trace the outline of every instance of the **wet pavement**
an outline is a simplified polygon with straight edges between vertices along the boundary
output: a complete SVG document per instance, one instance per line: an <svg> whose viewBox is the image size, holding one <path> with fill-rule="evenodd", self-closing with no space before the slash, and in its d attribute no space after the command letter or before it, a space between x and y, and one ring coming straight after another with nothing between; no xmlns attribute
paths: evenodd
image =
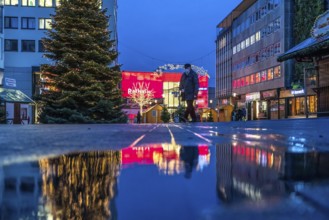
<svg viewBox="0 0 329 220"><path fill-rule="evenodd" d="M329 219L329 139L328 130L329 119L310 119L304 120L262 121L252 122L134 125L58 125L0 126L0 220L25 219L188 219Z"/></svg>

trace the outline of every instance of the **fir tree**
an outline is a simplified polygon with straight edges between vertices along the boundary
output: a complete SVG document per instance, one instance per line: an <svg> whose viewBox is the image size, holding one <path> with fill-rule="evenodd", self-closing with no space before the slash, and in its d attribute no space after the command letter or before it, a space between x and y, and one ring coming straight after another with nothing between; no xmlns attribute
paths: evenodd
<svg viewBox="0 0 329 220"><path fill-rule="evenodd" d="M120 67L114 63L118 55L114 47L114 42L110 40L110 33L108 25L108 17L105 10L100 7L102 1L94 0L62 0L60 5L53 16L52 29L47 32L43 42L46 53L45 57L52 60L52 64L42 66L41 71L47 78L45 85L49 90L42 93L39 103L41 106L40 123L103 123L122 122L126 121L126 117L121 110L122 106L122 99L118 84L121 78Z"/></svg>
<svg viewBox="0 0 329 220"><path fill-rule="evenodd" d="M295 45L300 43L310 37L311 37L311 30L315 22L316 18L320 15L325 12L325 6L326 0L295 0L295 4L294 29L294 33ZM293 77L293 82L295 83L299 81L302 82L303 80L304 69L313 66L308 63L295 63L295 74Z"/></svg>
<svg viewBox="0 0 329 220"><path fill-rule="evenodd" d="M161 113L161 119L164 123L168 123L170 120L170 114L167 108L165 107L167 106L164 106Z"/></svg>

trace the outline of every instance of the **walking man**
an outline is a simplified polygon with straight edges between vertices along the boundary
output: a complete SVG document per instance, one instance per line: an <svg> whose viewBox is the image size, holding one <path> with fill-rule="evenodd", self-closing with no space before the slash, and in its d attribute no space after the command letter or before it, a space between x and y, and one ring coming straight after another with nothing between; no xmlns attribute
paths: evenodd
<svg viewBox="0 0 329 220"><path fill-rule="evenodd" d="M191 65L192 64L185 64L184 67L185 70L181 77L179 89L180 89L182 98L182 101L186 101L187 105L186 112L185 110L184 118L187 122L188 118L189 114L190 115L192 119L192 123L197 121L197 119L194 107L194 102L197 98L199 88L199 84L198 77L197 73L192 70Z"/></svg>

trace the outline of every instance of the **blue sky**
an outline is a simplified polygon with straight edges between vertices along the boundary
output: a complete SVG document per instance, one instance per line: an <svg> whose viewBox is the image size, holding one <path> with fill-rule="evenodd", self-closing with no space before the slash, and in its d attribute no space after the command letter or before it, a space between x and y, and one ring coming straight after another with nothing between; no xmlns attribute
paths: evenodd
<svg viewBox="0 0 329 220"><path fill-rule="evenodd" d="M118 0L118 25L119 47L119 63L122 64L122 70L145 71L154 71L157 67L168 63L181 64L188 62L202 67L207 70L210 76L210 86L215 86L215 51L216 25L230 13L242 0Z"/></svg>

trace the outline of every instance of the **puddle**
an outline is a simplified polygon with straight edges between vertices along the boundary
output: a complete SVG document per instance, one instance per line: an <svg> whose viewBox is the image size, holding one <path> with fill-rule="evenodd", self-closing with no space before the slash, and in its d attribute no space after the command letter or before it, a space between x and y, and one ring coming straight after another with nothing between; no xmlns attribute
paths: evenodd
<svg viewBox="0 0 329 220"><path fill-rule="evenodd" d="M294 189L294 184L301 186L300 181L327 176L328 155L315 152L288 152L276 146L234 142L215 146L200 145L196 146L181 146L173 144L150 145L142 147L131 147L116 151L76 153L49 158L43 158L37 161L6 165L0 168L0 219L6 220L17 219L216 219L223 216L232 219L236 213L236 208L240 209L245 208L255 210L260 213L265 209L270 209L281 204L290 198ZM289 179L289 185L285 180Z"/></svg>

